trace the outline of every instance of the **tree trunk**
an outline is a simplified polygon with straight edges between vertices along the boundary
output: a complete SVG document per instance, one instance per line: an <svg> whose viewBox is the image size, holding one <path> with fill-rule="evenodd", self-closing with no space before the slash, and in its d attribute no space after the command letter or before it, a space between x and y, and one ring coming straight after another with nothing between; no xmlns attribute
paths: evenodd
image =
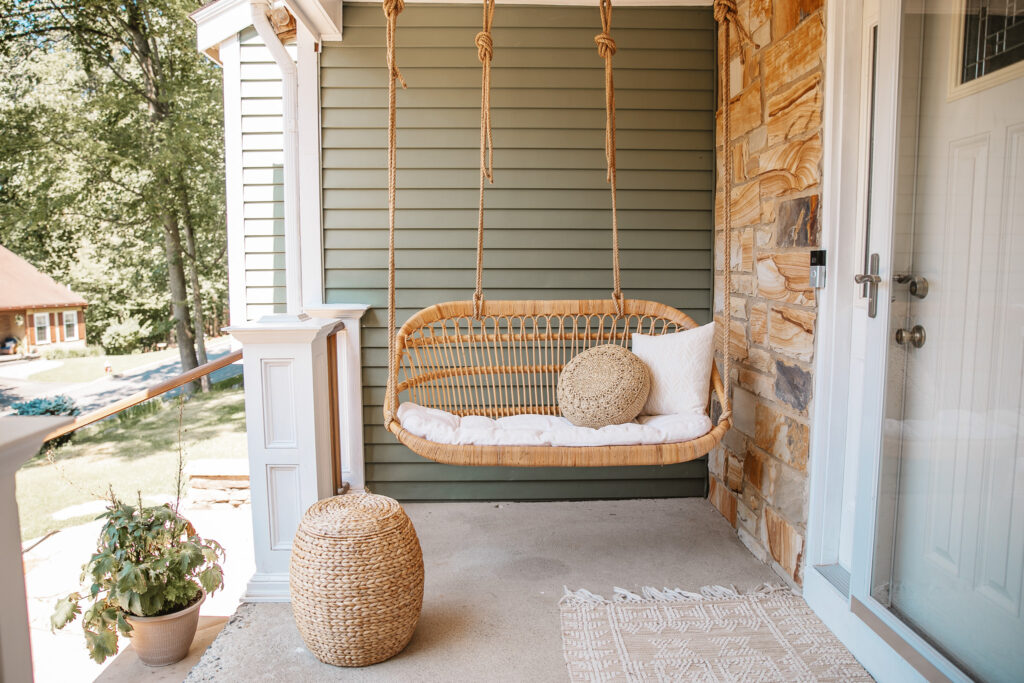
<svg viewBox="0 0 1024 683"><path fill-rule="evenodd" d="M198 367L192 331L189 328L190 319L187 298L186 281L183 266L182 249L179 229L176 216L170 210L163 213L163 224L165 235L165 250L168 267L168 280L171 297L172 311L182 369L182 373ZM187 393L192 393L195 388L193 382L182 388Z"/></svg>
<svg viewBox="0 0 1024 683"><path fill-rule="evenodd" d="M193 310L193 328L196 332L195 347L200 365L206 364L208 360L205 344L205 335L206 329L199 278L194 227L183 175L179 171L178 186L179 203L182 219L182 228L184 232L191 285ZM210 383L208 375L204 375L199 382L203 392L209 391Z"/></svg>

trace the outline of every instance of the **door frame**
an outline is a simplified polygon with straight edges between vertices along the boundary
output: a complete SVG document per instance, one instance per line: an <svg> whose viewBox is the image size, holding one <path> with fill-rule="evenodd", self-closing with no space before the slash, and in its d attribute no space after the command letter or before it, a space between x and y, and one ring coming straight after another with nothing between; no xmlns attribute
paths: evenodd
<svg viewBox="0 0 1024 683"><path fill-rule="evenodd" d="M829 252L829 286L819 293L819 323L816 354L815 409L811 425L810 472L804 597L812 608L878 680L971 680L952 662L870 595L881 462L881 428L888 335L897 139L899 70L884 65L899 65L903 2L879 2L874 132L877 141L872 166L872 240L881 259L877 318L868 319L853 276L862 270L866 200L866 150L864 54L868 46L863 3L829 0L827 7L824 125L822 247ZM838 565L844 495L853 512L847 523L853 549L848 568ZM856 336L863 335L869 365L866 372L853 372L851 357ZM850 410L851 396L863 395L860 412Z"/></svg>

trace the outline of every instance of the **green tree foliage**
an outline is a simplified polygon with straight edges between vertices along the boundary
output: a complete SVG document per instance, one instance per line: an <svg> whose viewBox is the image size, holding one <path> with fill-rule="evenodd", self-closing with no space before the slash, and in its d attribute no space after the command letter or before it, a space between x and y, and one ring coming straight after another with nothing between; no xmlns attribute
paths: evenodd
<svg viewBox="0 0 1024 683"><path fill-rule="evenodd" d="M179 343L184 370L196 366L194 321L226 309L226 238L224 230L222 101L219 69L195 50L195 28L187 14L201 4L195 0L135 0L113 3L102 0L0 0L0 63L6 75L0 86L0 240L42 269L61 278L89 300L88 323L99 339L107 327L133 319L152 332L150 342L174 336ZM194 260L186 246L191 238L196 246ZM188 290L198 281L199 299Z"/></svg>
<svg viewBox="0 0 1024 683"><path fill-rule="evenodd" d="M190 522L169 505L143 507L140 497L136 507L112 497L109 509L101 516L107 520L101 531L96 552L84 566L81 581L90 588L85 594L73 593L57 601L51 619L52 629L61 629L81 614L87 646L93 659L100 663L118 651L118 635L130 635L131 627L125 618L125 614L143 617L158 616L182 610L199 600L203 592L212 593L223 586L223 548L214 541L201 539ZM83 612L81 605L84 599L93 601Z"/></svg>

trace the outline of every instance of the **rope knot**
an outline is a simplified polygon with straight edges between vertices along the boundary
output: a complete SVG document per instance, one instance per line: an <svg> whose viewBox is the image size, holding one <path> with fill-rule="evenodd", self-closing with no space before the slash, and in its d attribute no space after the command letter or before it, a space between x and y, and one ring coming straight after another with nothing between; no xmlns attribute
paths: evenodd
<svg viewBox="0 0 1024 683"><path fill-rule="evenodd" d="M735 0L714 0L713 12L716 22L720 23L726 20L733 21L736 17L738 13L737 6Z"/></svg>
<svg viewBox="0 0 1024 683"><path fill-rule="evenodd" d="M610 59L616 52L616 43L609 33L604 31L596 36L595 36L594 40L598 48L599 55L604 59Z"/></svg>
<svg viewBox="0 0 1024 683"><path fill-rule="evenodd" d="M404 0L383 0L382 7L384 14L389 18L395 17L404 10Z"/></svg>
<svg viewBox="0 0 1024 683"><path fill-rule="evenodd" d="M489 31L480 31L475 38L475 43L478 49L478 57L480 62L485 64L491 62L493 55L493 40Z"/></svg>

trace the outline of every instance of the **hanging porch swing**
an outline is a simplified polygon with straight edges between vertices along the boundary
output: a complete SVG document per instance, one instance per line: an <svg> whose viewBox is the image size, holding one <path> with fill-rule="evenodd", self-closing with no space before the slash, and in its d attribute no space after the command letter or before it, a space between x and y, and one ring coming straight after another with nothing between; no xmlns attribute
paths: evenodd
<svg viewBox="0 0 1024 683"><path fill-rule="evenodd" d="M415 313L396 332L395 225L396 185L396 85L406 85L395 59L396 20L404 5L403 0L385 0L387 63L389 74L388 173L389 250L388 265L388 379L383 408L385 427L415 453L438 462L457 465L550 467L664 465L685 462L705 455L721 441L731 424L731 398L713 362L708 395L715 394L723 411L709 432L695 439L666 443L573 446L452 444L432 441L404 428L399 417L399 396L406 391L415 404L458 416L507 417L517 415L559 415L557 384L562 367L580 352L606 343L628 347L632 334L661 335L697 328L697 323L681 311L661 303L625 298L621 289L616 193L616 124L612 58L617 48L611 34L612 0L600 0L601 33L594 38L605 65L606 124L605 147L611 206L613 291L610 300L486 300L483 294L484 185L493 181L493 154L490 109L490 87L493 44L491 33L496 0L483 0L483 26L475 41L482 67L480 151L480 190L476 261L476 286L472 300L438 303ZM715 18L724 28L719 64L722 77L724 140L730 140L729 68L722 68L729 51L729 30L737 15L733 0L715 0ZM731 205L726 200L723 213L725 255L731 251ZM731 369L727 329L719 332L725 378ZM730 311L731 280L728 264L724 273L724 311ZM724 153L725 176L731 184L731 154Z"/></svg>

